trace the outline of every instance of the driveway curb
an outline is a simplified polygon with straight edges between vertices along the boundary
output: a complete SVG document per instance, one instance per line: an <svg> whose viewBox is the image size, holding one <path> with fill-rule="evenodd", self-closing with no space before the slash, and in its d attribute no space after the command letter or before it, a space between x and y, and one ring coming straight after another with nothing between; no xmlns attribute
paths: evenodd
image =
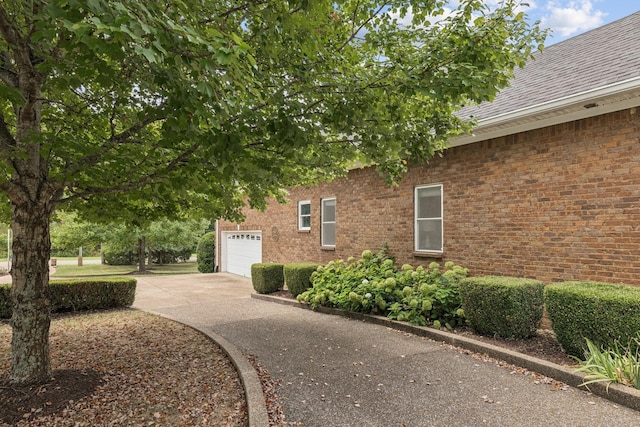
<svg viewBox="0 0 640 427"><path fill-rule="evenodd" d="M237 347L215 332L209 329L201 329L199 328L167 315L149 310L142 310L168 319L186 326L205 335L209 339L220 347L229 358L237 371L244 389L245 395L247 401L248 423L249 427L269 427L269 420L265 397L262 388L257 372L246 358Z"/></svg>
<svg viewBox="0 0 640 427"><path fill-rule="evenodd" d="M411 325L405 322L401 322L389 319L385 317L353 312L329 307L319 306L315 311L321 313L341 316L387 327L417 335L489 356L549 377L584 391L585 388L593 394L640 412L640 390L619 384L593 383L588 386L580 386L585 380L585 374L573 370L564 366L509 350L504 348L433 328ZM251 293L251 297L257 299L311 310L309 306L300 303L292 299L262 294Z"/></svg>

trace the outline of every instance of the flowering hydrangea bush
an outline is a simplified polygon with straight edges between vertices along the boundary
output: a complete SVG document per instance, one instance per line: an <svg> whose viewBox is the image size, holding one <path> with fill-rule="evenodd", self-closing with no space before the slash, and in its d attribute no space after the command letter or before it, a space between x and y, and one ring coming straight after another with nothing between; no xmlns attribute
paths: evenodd
<svg viewBox="0 0 640 427"><path fill-rule="evenodd" d="M390 318L420 325L429 325L451 328L464 323L464 313L462 309L458 290L460 281L468 275L468 270L451 262L446 263L443 270L438 263L431 263L426 269L422 266L414 267L405 263L400 270L395 266L393 258L387 254L385 245L377 254L365 249L360 260L356 260L352 257L346 261L336 260L318 268L311 276L312 288L298 295L298 301L307 304L314 308L320 305L339 308L358 312L385 315Z"/></svg>

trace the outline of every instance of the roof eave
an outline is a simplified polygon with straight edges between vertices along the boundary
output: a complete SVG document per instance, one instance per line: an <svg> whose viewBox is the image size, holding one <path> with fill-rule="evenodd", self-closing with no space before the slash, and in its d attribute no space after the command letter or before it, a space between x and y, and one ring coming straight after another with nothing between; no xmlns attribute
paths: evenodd
<svg viewBox="0 0 640 427"><path fill-rule="evenodd" d="M634 78L554 100L514 111L480 120L474 128L473 133L460 136L450 141L450 146L458 146L513 134L544 127L640 106L640 76Z"/></svg>

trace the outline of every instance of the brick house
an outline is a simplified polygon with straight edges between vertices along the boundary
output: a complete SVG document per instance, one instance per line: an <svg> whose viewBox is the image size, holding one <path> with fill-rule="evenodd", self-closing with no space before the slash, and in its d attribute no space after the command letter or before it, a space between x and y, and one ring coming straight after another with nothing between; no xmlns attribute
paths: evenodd
<svg viewBox="0 0 640 427"><path fill-rule="evenodd" d="M595 280L640 285L640 48L640 11L620 20L549 47L521 70L517 70L511 86L503 90L492 103L463 109L460 114L479 119L473 134L451 141L451 146L426 164L412 164L398 187L388 187L372 167L351 170L346 177L325 184L289 189L289 204L270 203L265 212L246 210L246 221L240 224L218 221L217 258L219 270L249 276L251 262L327 262L333 259L359 255L365 249L378 250L385 241L398 262L415 265L451 261L469 268L473 275L494 274L536 278L546 282L566 280Z"/></svg>

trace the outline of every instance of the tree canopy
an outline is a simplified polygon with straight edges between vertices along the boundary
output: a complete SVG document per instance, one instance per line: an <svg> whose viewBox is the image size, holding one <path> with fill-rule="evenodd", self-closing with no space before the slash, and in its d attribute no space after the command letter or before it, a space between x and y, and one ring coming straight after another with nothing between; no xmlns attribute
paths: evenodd
<svg viewBox="0 0 640 427"><path fill-rule="evenodd" d="M445 0L245 0L144 2L125 0L4 0L0 5L0 188L11 201L14 254L12 295L14 307L11 379L16 382L40 381L48 377L48 324L46 286L48 282L49 218L62 203L97 218L123 218L133 222L173 216L186 209L213 217L240 218L244 201L261 208L269 195L282 199L284 187L335 177L357 162L376 165L391 179L399 177L407 159L425 160L445 146L448 138L470 128L454 112L469 102L489 101L543 41L545 33L527 22L516 0L505 0L491 11L480 0L460 0L456 11L445 16Z"/></svg>
<svg viewBox="0 0 640 427"><path fill-rule="evenodd" d="M1 106L0 129L2 188L12 196L11 177L23 170L17 163L37 157L51 192L60 191L59 202L76 200L103 215L123 210L112 209L113 203L144 200L159 201L148 211L172 214L178 201L227 217L237 213L245 194L256 205L285 186L340 174L354 159L380 164L389 172L396 172L398 159L430 157L450 136L467 129L453 113L463 104L491 99L498 89L506 85L514 67L522 64L543 36L514 11L517 2L509 1L489 14L481 1L462 1L458 12L432 25L445 3L440 1L303 1L299 0L174 2L48 1L7 0L0 9ZM38 132L23 129L15 110L37 109Z"/></svg>

